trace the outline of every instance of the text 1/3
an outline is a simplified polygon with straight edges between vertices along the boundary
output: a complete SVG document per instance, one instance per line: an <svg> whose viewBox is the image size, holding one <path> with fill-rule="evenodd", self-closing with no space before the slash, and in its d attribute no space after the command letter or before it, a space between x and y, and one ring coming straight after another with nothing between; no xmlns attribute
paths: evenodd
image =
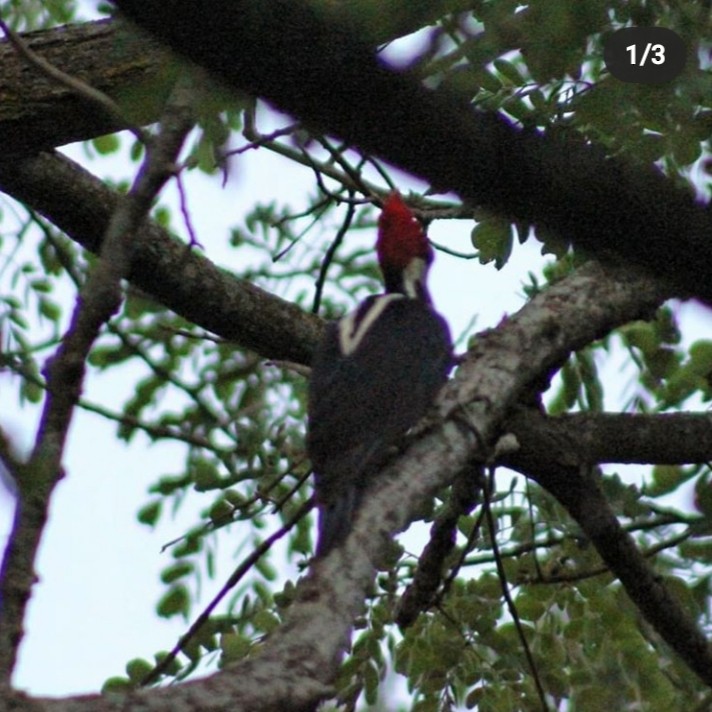
<svg viewBox="0 0 712 712"><path fill-rule="evenodd" d="M665 60L665 46L661 44L646 43L643 50L639 63L636 62L637 52L636 54L637 46L634 44L627 46L626 49L630 56L630 62L632 65L645 66L646 61L651 61L653 64L660 65L664 64Z"/></svg>
<svg viewBox="0 0 712 712"><path fill-rule="evenodd" d="M677 33L667 28L655 26L651 27L626 27L604 35L603 58L607 68L616 79L625 82L648 84L658 84L675 79L684 69L687 53L684 41Z"/></svg>

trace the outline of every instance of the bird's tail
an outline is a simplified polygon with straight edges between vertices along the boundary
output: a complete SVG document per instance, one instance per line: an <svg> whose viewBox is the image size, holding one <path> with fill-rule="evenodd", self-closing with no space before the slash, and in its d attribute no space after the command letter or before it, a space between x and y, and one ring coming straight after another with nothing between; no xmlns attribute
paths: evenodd
<svg viewBox="0 0 712 712"><path fill-rule="evenodd" d="M318 538L315 556L319 558L326 556L333 548L341 544L350 533L356 512L361 502L363 489L359 487L348 487L332 502L320 506L319 511Z"/></svg>

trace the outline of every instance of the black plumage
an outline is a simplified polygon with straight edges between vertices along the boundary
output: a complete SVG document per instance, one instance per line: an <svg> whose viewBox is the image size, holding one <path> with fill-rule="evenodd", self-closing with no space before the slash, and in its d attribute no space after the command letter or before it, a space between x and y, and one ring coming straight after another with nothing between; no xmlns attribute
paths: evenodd
<svg viewBox="0 0 712 712"><path fill-rule="evenodd" d="M397 268L392 260L386 264L380 249L381 267L390 289L386 294L369 297L351 314L329 325L313 360L309 391L309 421L307 444L315 475L315 491L320 514L316 556L324 556L348 534L368 483L384 462L390 449L423 417L443 384L452 365L452 347L449 329L443 318L433 310L425 285L425 278L432 254L421 228L401 201L395 220L395 234L386 234L386 240L398 240L405 225L407 249L417 246L418 254L396 254L403 267ZM393 230L393 220L382 220L380 241L386 228ZM386 244L386 250L394 251L393 245Z"/></svg>

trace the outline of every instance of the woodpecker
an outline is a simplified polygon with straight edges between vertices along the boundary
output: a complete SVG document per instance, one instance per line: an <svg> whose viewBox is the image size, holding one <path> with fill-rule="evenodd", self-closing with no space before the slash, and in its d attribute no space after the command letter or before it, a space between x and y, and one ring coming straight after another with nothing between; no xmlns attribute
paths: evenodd
<svg viewBox="0 0 712 712"><path fill-rule="evenodd" d="M446 322L433 308L425 279L434 255L422 227L398 193L388 196L379 219L376 250L385 288L385 293L368 297L355 310L336 322L329 324L314 356L309 386L307 448L314 470L316 499L319 511L316 557L323 557L347 536L367 485L401 437L422 418L445 381L453 362L450 332Z"/></svg>

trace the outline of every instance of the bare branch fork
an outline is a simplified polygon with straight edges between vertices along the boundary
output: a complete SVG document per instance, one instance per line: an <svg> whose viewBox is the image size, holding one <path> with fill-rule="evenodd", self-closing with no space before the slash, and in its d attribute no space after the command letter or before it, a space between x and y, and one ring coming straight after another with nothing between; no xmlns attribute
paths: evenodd
<svg viewBox="0 0 712 712"><path fill-rule="evenodd" d="M167 179L173 175L175 162L186 134L193 126L192 111L185 87L178 87L168 105L159 135L152 142L131 191L119 205L109 223L100 253L100 259L78 296L69 326L58 349L46 367L47 393L33 450L18 482L18 502L13 528L3 561L0 588L3 606L0 621L0 682L9 685L23 631L23 620L35 578L34 561L46 520L50 498L54 488L63 475L62 462L67 434L75 407L80 399L87 356L102 327L120 306L122 298L121 281L129 273L133 235L147 215L153 200Z"/></svg>

